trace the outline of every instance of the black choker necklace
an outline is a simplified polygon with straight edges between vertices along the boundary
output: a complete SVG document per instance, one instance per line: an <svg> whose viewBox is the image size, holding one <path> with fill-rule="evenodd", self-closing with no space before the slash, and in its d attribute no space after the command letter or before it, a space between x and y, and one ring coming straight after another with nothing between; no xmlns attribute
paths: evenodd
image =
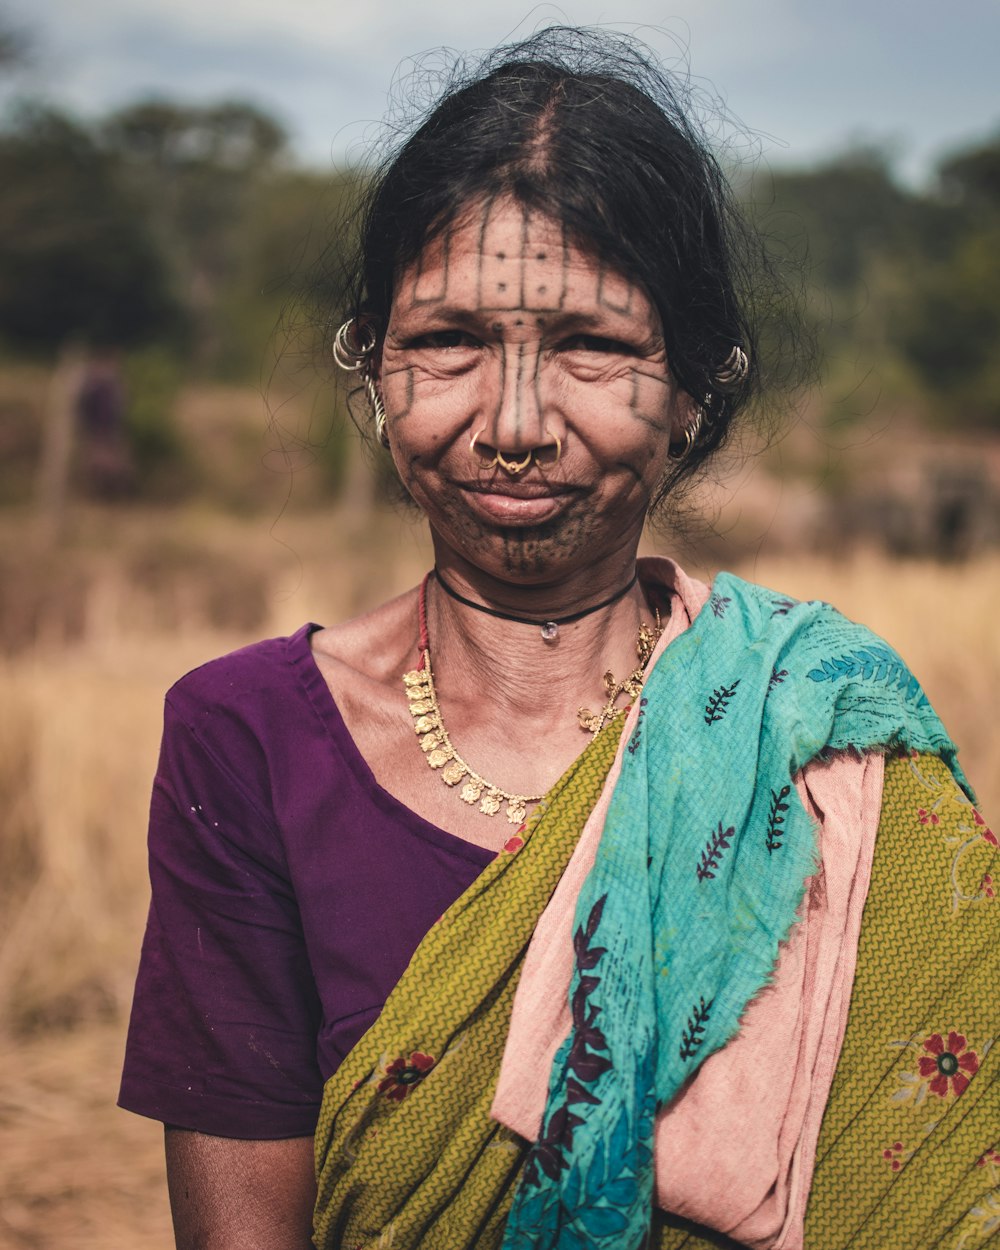
<svg viewBox="0 0 1000 1250"><path fill-rule="evenodd" d="M571 614L542 621L504 612L473 601L463 596L446 581L436 566L433 571L438 582L447 595L465 606L503 620L539 627L542 639L547 642L557 641L560 626L572 623L613 604L625 596L637 582L638 574L637 569L628 583L608 598L592 606Z"/></svg>

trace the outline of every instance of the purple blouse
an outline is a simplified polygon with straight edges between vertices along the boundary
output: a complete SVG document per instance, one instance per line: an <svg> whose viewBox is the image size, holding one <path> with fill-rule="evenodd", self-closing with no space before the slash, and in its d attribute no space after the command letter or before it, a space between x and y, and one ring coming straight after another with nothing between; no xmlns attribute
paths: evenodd
<svg viewBox="0 0 1000 1250"><path fill-rule="evenodd" d="M152 899L134 997L119 1104L176 1126L221 1136L260 1139L311 1135L315 1126L324 1082L375 1019L424 934L492 859L494 855L427 822L378 785L350 735L311 653L310 636L319 627L307 624L291 636L258 643L205 665L182 678L167 694L163 743L152 795L149 843Z"/></svg>

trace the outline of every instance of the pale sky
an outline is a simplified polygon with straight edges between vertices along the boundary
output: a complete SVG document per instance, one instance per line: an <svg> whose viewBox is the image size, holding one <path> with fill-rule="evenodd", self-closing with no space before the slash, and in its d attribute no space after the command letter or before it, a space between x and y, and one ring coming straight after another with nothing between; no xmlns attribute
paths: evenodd
<svg viewBox="0 0 1000 1250"><path fill-rule="evenodd" d="M918 180L941 153L1000 130L1000 76L995 65L1000 42L1000 0L953 0L947 5L898 0L621 0L613 7L598 0L573 0L531 7L497 0L349 0L6 0L0 0L0 16L35 33L35 66L17 77L13 89L50 98L90 116L153 95L202 102L235 97L259 103L287 126L300 159L320 167L362 150L366 126L384 116L391 80L408 58L445 46L473 52L555 21L636 29L665 58L686 67L757 137L763 158L773 164L814 162L858 140L892 145L904 175Z"/></svg>

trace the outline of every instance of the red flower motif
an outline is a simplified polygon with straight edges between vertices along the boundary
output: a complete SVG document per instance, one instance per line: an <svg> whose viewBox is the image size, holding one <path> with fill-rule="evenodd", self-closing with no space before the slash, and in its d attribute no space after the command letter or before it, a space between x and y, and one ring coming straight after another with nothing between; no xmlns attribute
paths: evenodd
<svg viewBox="0 0 1000 1250"><path fill-rule="evenodd" d="M1000 847L997 836L989 827L984 829L981 835L984 841L996 847Z"/></svg>
<svg viewBox="0 0 1000 1250"><path fill-rule="evenodd" d="M985 1167L988 1163L994 1166L1000 1166L1000 1150L992 1149L985 1152L976 1162L976 1167Z"/></svg>
<svg viewBox="0 0 1000 1250"><path fill-rule="evenodd" d="M923 808L918 808L918 815L921 824L927 826L928 824L935 825L940 824L940 818L936 813Z"/></svg>
<svg viewBox="0 0 1000 1250"><path fill-rule="evenodd" d="M929 1091L941 1097L947 1097L951 1082L951 1091L956 1097L961 1095L969 1085L969 1077L978 1071L979 1060L975 1051L966 1048L966 1037L953 1030L948 1032L947 1045L941 1034L933 1034L924 1041L923 1047L928 1053L918 1059L918 1069L920 1077L933 1077L929 1082Z"/></svg>
<svg viewBox="0 0 1000 1250"><path fill-rule="evenodd" d="M517 835L512 835L503 845L502 850L507 853L511 854L515 853L523 847L524 843L524 839Z"/></svg>
<svg viewBox="0 0 1000 1250"><path fill-rule="evenodd" d="M995 896L995 892L992 874L987 873L983 875L980 885L981 890L987 899L993 899Z"/></svg>
<svg viewBox="0 0 1000 1250"><path fill-rule="evenodd" d="M902 1169L903 1164L906 1160L904 1156L905 1147L901 1141L896 1141L891 1147L887 1148L882 1151L882 1158L890 1164L891 1170L897 1172ZM912 1152L905 1152L907 1156Z"/></svg>
<svg viewBox="0 0 1000 1250"><path fill-rule="evenodd" d="M400 1056L384 1067L384 1076L378 1086L378 1092L384 1094L389 1100L402 1101L414 1086L420 1083L435 1065L435 1058L420 1051L411 1052L409 1059Z"/></svg>

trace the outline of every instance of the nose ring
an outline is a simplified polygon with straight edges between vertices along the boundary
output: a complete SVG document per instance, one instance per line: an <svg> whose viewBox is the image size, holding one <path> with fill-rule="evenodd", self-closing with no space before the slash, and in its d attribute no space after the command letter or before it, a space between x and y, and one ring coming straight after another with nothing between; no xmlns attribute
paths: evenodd
<svg viewBox="0 0 1000 1250"><path fill-rule="evenodd" d="M490 461L480 461L480 467L489 468L499 465L507 472L516 476L529 467L533 459L537 464L542 465L537 452L541 449L536 448L528 450L521 460L506 458L501 451L497 450ZM475 461L477 441L486 428L482 427L473 434L470 440L469 449L470 457ZM555 443L555 454L551 464L556 464L560 460L562 452L562 439L558 436L552 436Z"/></svg>
<svg viewBox="0 0 1000 1250"><path fill-rule="evenodd" d="M530 449L521 460L507 460L498 448L495 457L495 462L499 464L504 470L514 475L521 474L530 464L535 455L534 449Z"/></svg>
<svg viewBox="0 0 1000 1250"><path fill-rule="evenodd" d="M484 431L484 426L473 434L470 440L469 447L470 457L474 462L478 463L478 467L488 469L497 465L499 456L495 454L491 459L487 460L479 459L477 462L476 447L477 440Z"/></svg>

